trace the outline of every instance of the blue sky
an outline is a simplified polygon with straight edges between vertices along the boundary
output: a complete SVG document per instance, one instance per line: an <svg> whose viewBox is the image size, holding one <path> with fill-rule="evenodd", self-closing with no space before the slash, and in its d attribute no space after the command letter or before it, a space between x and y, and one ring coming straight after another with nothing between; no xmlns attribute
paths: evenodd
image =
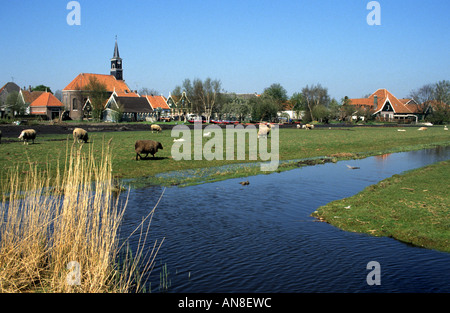
<svg viewBox="0 0 450 313"><path fill-rule="evenodd" d="M369 0L297 0L293 1L245 0L171 0L147 1L139 0L123 1L79 0L81 8L81 25L69 26L65 20L70 11L66 9L67 0L41 1L24 0L18 1L0 0L0 23L0 86L12 79L20 86L46 84L53 90L62 89L77 75L82 72L108 74L116 35L124 69L124 79L131 89L152 88L166 95L186 78L220 78L224 91L242 93L261 92L273 83L279 83L287 90L289 96L308 85L319 83L328 89L330 96L339 99L345 96L358 97L374 92L377 88L386 88L399 97L406 97L410 91L425 84L450 79L450 1L446 0L379 0L381 11L381 25L369 26L366 21Z"/></svg>

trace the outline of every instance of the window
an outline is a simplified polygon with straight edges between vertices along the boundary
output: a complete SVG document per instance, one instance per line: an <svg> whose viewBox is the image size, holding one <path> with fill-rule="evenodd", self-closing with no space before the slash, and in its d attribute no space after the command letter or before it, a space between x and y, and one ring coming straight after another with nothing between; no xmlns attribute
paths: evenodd
<svg viewBox="0 0 450 313"><path fill-rule="evenodd" d="M77 111L77 100L78 99L74 98L72 100L72 109L73 111Z"/></svg>

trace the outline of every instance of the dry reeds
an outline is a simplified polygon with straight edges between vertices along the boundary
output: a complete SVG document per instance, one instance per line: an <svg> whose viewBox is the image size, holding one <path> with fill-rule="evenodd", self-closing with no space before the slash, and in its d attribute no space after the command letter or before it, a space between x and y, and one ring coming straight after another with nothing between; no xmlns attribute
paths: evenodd
<svg viewBox="0 0 450 313"><path fill-rule="evenodd" d="M17 167L10 173L7 188L3 187L4 192L0 210L0 292L138 292L143 290L145 273L152 269L154 258L161 244L156 242L151 249L144 250L149 224L155 208L143 220L140 226L140 235L139 246L133 257L125 250L126 242L120 242L118 231L127 202L120 204L113 181L110 142L102 145L101 157L95 157L92 147L85 148L73 144L70 152L67 143L64 173L57 172L56 177L50 177L49 171L38 171L36 166L29 164L26 170ZM144 221L148 221L148 226L144 227Z"/></svg>

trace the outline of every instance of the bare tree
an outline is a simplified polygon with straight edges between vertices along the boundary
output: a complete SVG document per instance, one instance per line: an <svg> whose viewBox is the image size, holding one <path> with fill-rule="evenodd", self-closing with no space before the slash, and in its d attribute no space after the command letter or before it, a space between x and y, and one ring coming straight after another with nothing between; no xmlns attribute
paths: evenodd
<svg viewBox="0 0 450 313"><path fill-rule="evenodd" d="M434 97L435 89L433 84L426 84L420 88L412 91L410 92L409 97L411 97L416 102L417 110L422 113L425 113L429 104L431 100L434 100Z"/></svg>
<svg viewBox="0 0 450 313"><path fill-rule="evenodd" d="M302 89L302 93L304 98L306 101L307 107L310 114L312 120L314 120L313 112L313 108L321 104L327 107L330 100L327 88L323 87L319 84L315 85L312 85L310 88L308 85Z"/></svg>
<svg viewBox="0 0 450 313"><path fill-rule="evenodd" d="M222 92L220 80L213 80L209 77L203 81L199 79L194 79L192 83L189 79L185 79L183 83L183 87L188 97L192 102L193 107L193 111L199 114L204 114L206 118L207 122L209 122L213 111L218 102L219 94Z"/></svg>

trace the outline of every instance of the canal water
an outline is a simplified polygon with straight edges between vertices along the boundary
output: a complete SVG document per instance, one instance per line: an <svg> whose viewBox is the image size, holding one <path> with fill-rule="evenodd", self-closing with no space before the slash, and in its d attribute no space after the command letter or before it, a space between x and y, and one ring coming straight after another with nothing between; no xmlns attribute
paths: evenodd
<svg viewBox="0 0 450 313"><path fill-rule="evenodd" d="M331 201L351 196L387 177L450 158L450 147L406 152L304 167L284 172L223 181L182 188L176 187L167 188L157 208L150 227L150 248L154 240L165 240L158 254L150 280L152 292L159 292L161 268L166 267L165 283L169 285L168 292L204 293L209 292L268 292L272 293L331 292L450 292L450 254L412 246L390 238L376 237L343 231L326 223L317 222L309 215L319 207ZM121 233L126 234L136 227L154 206L163 191L163 187L149 187L131 190ZM366 267L371 260L380 263L380 285L368 285L366 279L372 270ZM244 180L250 181L246 187L238 183ZM131 242L134 246L139 238L136 234ZM356 166L360 169L349 169L347 165ZM430 181L430 184L447 183Z"/></svg>

